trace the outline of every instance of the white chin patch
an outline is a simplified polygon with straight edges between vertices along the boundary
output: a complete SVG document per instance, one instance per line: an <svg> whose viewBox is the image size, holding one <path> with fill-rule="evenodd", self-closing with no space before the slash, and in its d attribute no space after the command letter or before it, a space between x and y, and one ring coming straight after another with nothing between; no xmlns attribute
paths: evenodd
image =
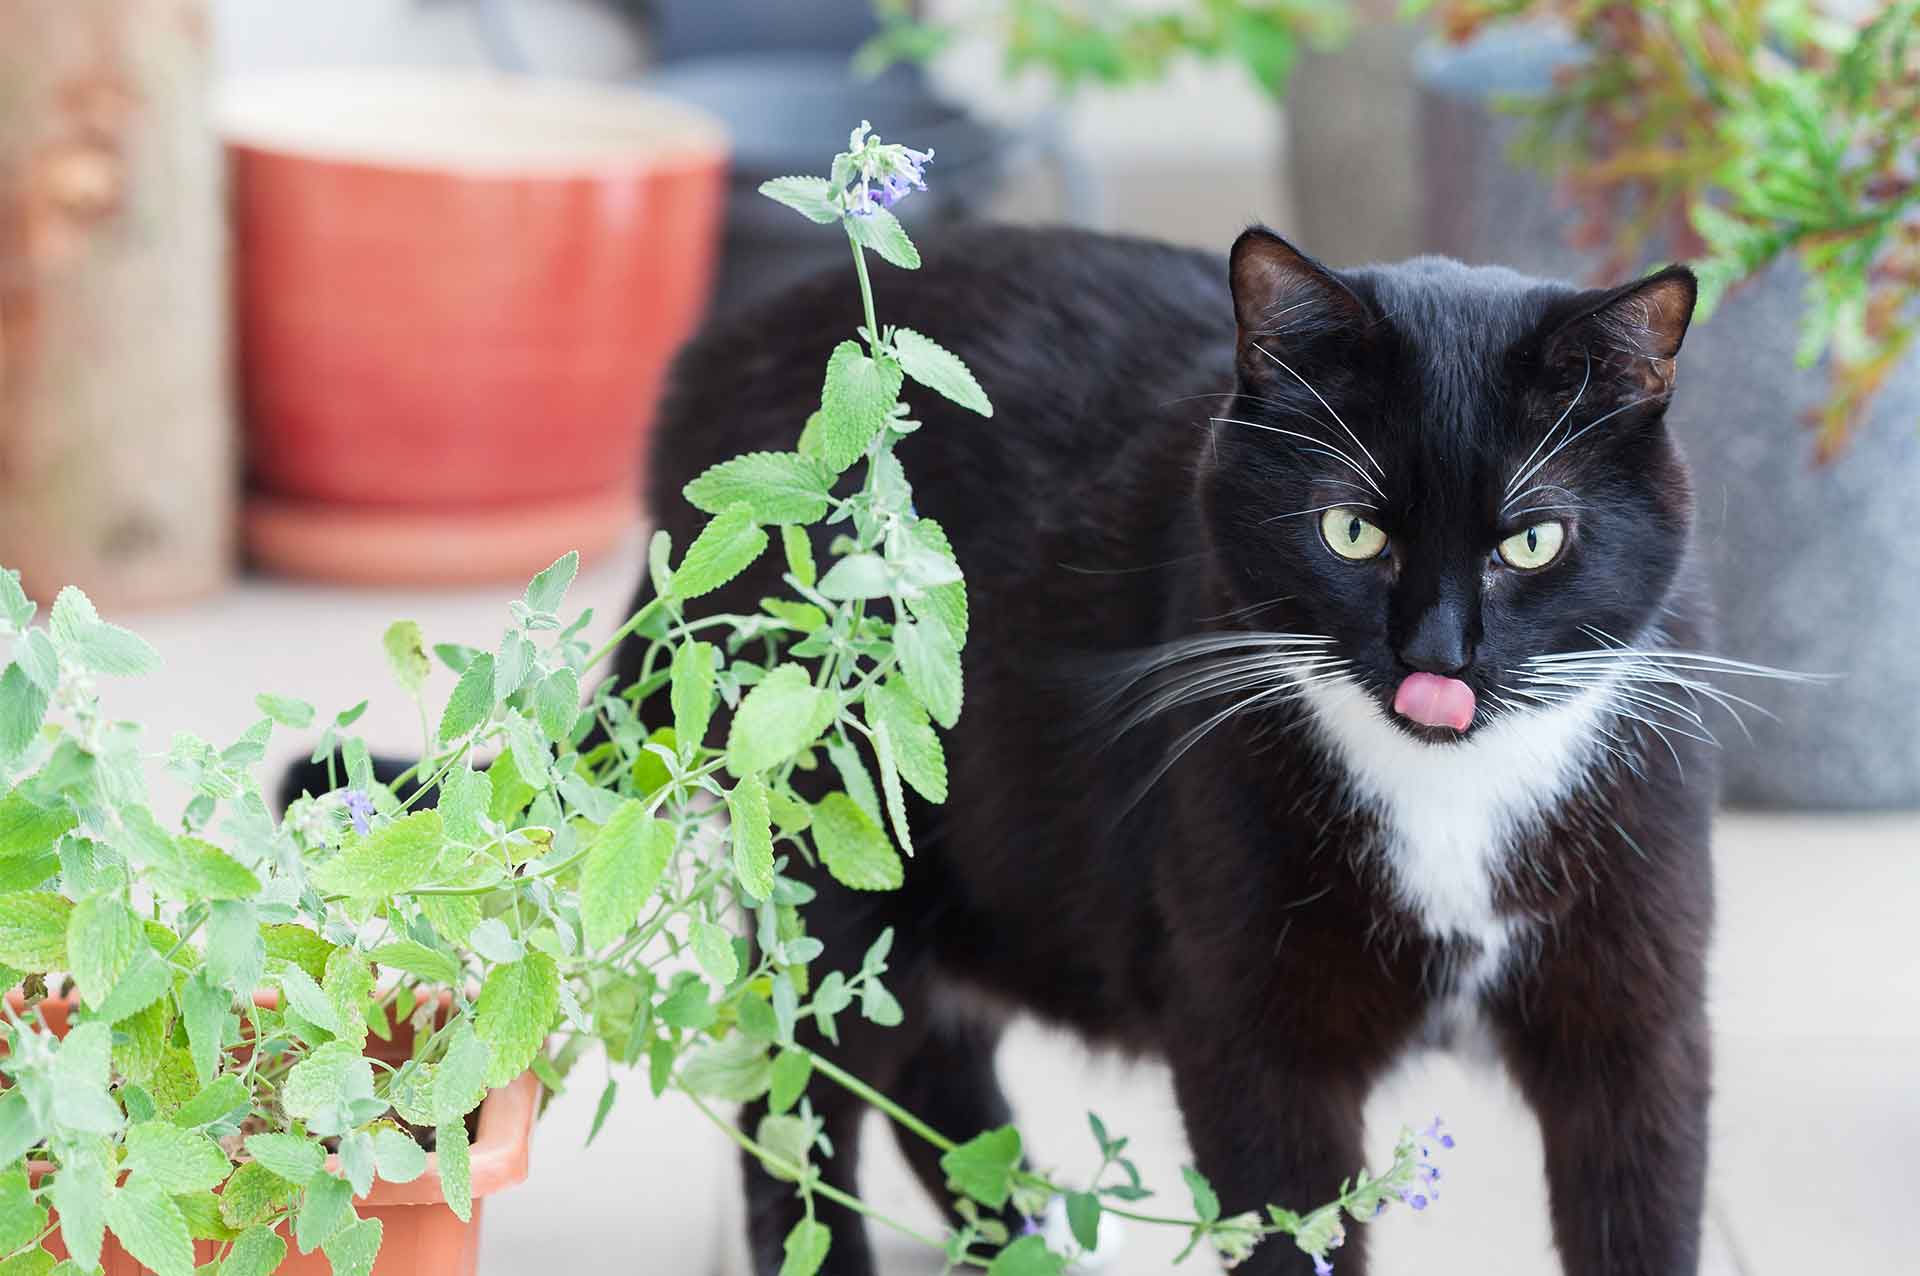
<svg viewBox="0 0 1920 1276"><path fill-rule="evenodd" d="M1314 684L1304 693L1316 723L1346 773L1351 800L1378 813L1383 835L1377 850L1400 904L1435 938L1473 940L1480 954L1463 973L1458 991L1470 997L1498 977L1517 924L1495 914L1495 884L1518 867L1513 854L1518 835L1534 827L1582 783L1600 753L1610 689L1601 686L1565 703L1488 718L1464 738L1435 744L1417 740L1389 720L1374 695L1349 679Z"/></svg>

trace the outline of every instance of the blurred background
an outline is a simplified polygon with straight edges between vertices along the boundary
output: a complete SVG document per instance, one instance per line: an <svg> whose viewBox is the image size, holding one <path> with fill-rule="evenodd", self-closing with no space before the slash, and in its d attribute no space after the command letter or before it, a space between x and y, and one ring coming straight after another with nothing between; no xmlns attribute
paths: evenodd
<svg viewBox="0 0 1920 1276"><path fill-rule="evenodd" d="M1699 260L1718 308L1689 335L1674 423L1697 471L1699 545L1716 575L1728 655L1839 677L1827 686L1751 693L1775 716L1723 727L1732 801L1717 834L1724 895L1714 983L1718 1045L1710 1271L1911 1271L1910 1149L1920 1140L1920 959L1907 935L1920 893L1920 534L1910 512L1919 486L1920 64L1913 3L1395 3L1383 0L415 0L0 0L0 558L42 603L71 582L162 649L164 676L108 694L110 712L220 741L246 727L261 689L344 708L387 682L381 629L410 615L433 641L484 642L526 575L578 547L601 634L611 631L644 561L640 474L652 410L673 353L702 319L844 254L844 245L753 194L765 178L819 170L862 118L891 140L936 150L930 190L901 209L923 241L965 221L1069 222L1220 250L1259 220L1335 266L1436 252L1584 281L1676 257ZM538 1131L530 1182L489 1205L482 1271L739 1272L733 1157L688 1111L633 1095L585 1149L598 1081L559 1095ZM1382 1223L1378 1271L1553 1273L1535 1127L1499 1074L1434 1058L1411 1066L1375 1099L1377 1140L1440 1109L1462 1134L1443 1209ZM1169 1182L1186 1154L1165 1077L1028 1028L1010 1038L1001 1067L1044 1161L1081 1156L1092 1106ZM867 1190L907 1218L933 1219L876 1131ZM1180 1240L1131 1236L1109 1271L1163 1271ZM409 746L412 708L394 695L368 714L369 737Z"/></svg>

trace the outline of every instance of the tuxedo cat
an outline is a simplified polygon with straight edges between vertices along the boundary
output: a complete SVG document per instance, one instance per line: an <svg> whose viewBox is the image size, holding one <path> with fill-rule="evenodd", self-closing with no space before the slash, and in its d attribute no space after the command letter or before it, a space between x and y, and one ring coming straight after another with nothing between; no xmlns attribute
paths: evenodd
<svg viewBox="0 0 1920 1276"><path fill-rule="evenodd" d="M898 893L851 893L821 875L807 925L827 945L820 969L850 968L889 925L904 1027L847 1022L833 1057L955 1139L1010 1120L993 1065L1003 1015L1019 1010L1170 1064L1194 1157L1229 1212L1326 1201L1362 1163L1362 1105L1373 1082L1406 1052L1471 1030L1490 1037L1542 1124L1557 1246L1573 1276L1686 1276L1697 1268L1709 1080L1703 961L1713 911L1707 836L1716 783L1704 713L1714 703L1703 591L1689 552L1690 478L1664 420L1696 284L1679 266L1613 290L1590 291L1434 258L1334 272L1259 228L1241 236L1229 259L1092 234L994 229L947 236L916 276L878 275L880 314L930 334L968 361L997 408L984 422L916 389L908 397L926 427L899 445L920 511L944 524L966 573L972 607L963 720L947 738L951 798L912 810L919 850ZM857 291L836 273L709 329L680 359L651 456L650 504L681 546L704 522L679 493L705 467L741 452L790 448L817 398L828 351L862 321ZM799 1207L790 1188L748 1167L753 1260L770 1276ZM827 1181L854 1188L862 1106L822 1081L810 1093L835 1148ZM874 1271L860 1219L827 1205L834 1273ZM746 613L783 588L775 554L710 602ZM1244 1271L1306 1273L1306 1257L1280 1239L1258 1249ZM930 1192L948 1198L934 1154L914 1141L907 1152ZM1364 1228L1336 1254L1342 1276L1364 1271Z"/></svg>

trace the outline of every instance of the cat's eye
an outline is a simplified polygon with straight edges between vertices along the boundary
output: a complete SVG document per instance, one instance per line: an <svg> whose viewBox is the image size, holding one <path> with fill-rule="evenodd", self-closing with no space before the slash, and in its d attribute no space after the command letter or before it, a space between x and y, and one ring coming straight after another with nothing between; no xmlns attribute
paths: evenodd
<svg viewBox="0 0 1920 1276"><path fill-rule="evenodd" d="M1362 517L1352 508L1341 506L1324 511L1321 521L1321 529L1326 542L1336 555L1352 561L1363 561L1379 557L1386 547L1387 539L1385 532Z"/></svg>
<svg viewBox="0 0 1920 1276"><path fill-rule="evenodd" d="M1502 541L1496 551L1499 560L1507 566L1522 570L1534 570L1547 566L1559 556L1566 538L1564 525L1557 521L1546 521L1534 525Z"/></svg>

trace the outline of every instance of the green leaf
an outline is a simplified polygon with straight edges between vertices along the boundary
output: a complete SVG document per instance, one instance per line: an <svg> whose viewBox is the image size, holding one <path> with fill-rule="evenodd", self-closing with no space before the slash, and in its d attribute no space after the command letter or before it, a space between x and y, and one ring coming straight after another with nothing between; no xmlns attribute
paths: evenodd
<svg viewBox="0 0 1920 1276"><path fill-rule="evenodd" d="M739 501L751 507L754 519L761 524L803 524L818 521L826 512L836 473L819 459L790 452L759 452L740 455L710 468L686 485L683 493L688 502L708 514L718 514Z"/></svg>
<svg viewBox="0 0 1920 1276"><path fill-rule="evenodd" d="M909 598L909 606L916 618L922 622L935 623L944 629L956 650L966 641L969 624L969 610L964 580L929 588L918 598ZM912 525L911 534L922 546L950 560L954 558L951 546L940 524L933 519L921 518Z"/></svg>
<svg viewBox="0 0 1920 1276"><path fill-rule="evenodd" d="M95 1152L64 1159L51 1185L51 1203L58 1212L62 1240L74 1262L84 1271L97 1268L104 1237L107 1204L113 1189L114 1177L101 1154Z"/></svg>
<svg viewBox="0 0 1920 1276"><path fill-rule="evenodd" d="M893 574L884 557L874 553L857 553L841 558L819 582L818 589L824 597L839 601L887 597L894 588Z"/></svg>
<svg viewBox="0 0 1920 1276"><path fill-rule="evenodd" d="M155 1185L169 1196L173 1196L209 1190L226 1180L231 1168L228 1157L212 1139L168 1122L150 1121L134 1125L127 1131L123 1166L135 1177Z"/></svg>
<svg viewBox="0 0 1920 1276"><path fill-rule="evenodd" d="M198 1128L224 1119L251 1106L251 1098L244 1082L238 1076L227 1074L219 1077L196 1093L172 1114L172 1123L183 1128Z"/></svg>
<svg viewBox="0 0 1920 1276"><path fill-rule="evenodd" d="M17 1086L0 1093L0 1164L10 1164L23 1155L39 1141L44 1132L38 1118L28 1103L25 1095Z"/></svg>
<svg viewBox="0 0 1920 1276"><path fill-rule="evenodd" d="M121 898L109 895L83 900L75 906L68 920L67 947L71 957L71 973L77 981L84 1003L96 1009L131 966L138 950L147 946L142 922Z"/></svg>
<svg viewBox="0 0 1920 1276"><path fill-rule="evenodd" d="M218 1276L273 1276L286 1256L287 1248L285 1241L271 1229L260 1225L247 1230L240 1235L219 1268Z"/></svg>
<svg viewBox="0 0 1920 1276"><path fill-rule="evenodd" d="M397 940L379 946L368 953L368 958L378 964L409 974L437 985L451 985L459 979L461 969L457 960L448 954L411 940Z"/></svg>
<svg viewBox="0 0 1920 1276"><path fill-rule="evenodd" d="M689 748L697 748L704 740L712 714L715 673L714 662L715 648L708 643L689 640L674 651L671 669L670 695L676 742Z"/></svg>
<svg viewBox="0 0 1920 1276"><path fill-rule="evenodd" d="M35 684L18 663L10 663L0 677L0 761L7 761L25 752L37 737L47 712L49 701L47 692Z"/></svg>
<svg viewBox="0 0 1920 1276"><path fill-rule="evenodd" d="M0 897L0 963L27 973L45 973L67 967L66 935L73 904L61 896L45 892L26 892Z"/></svg>
<svg viewBox="0 0 1920 1276"><path fill-rule="evenodd" d="M885 260L896 267L909 270L918 269L921 263L919 253L895 215L884 209L875 209L870 214L848 218L847 222L856 241L864 247L872 249Z"/></svg>
<svg viewBox="0 0 1920 1276"><path fill-rule="evenodd" d="M454 1120L436 1125L436 1160L443 1195L449 1207L462 1222L471 1221L472 1209L470 1148L468 1134L464 1120Z"/></svg>
<svg viewBox="0 0 1920 1276"><path fill-rule="evenodd" d="M571 739L574 725L581 713L579 678L572 669L564 667L553 672L541 681L535 695L535 716L548 739L564 748Z"/></svg>
<svg viewBox="0 0 1920 1276"><path fill-rule="evenodd" d="M162 663L156 650L132 632L100 620L91 603L79 589L68 585L58 596L50 614L50 628L63 654L85 669L102 674L124 676L150 673Z"/></svg>
<svg viewBox="0 0 1920 1276"><path fill-rule="evenodd" d="M487 1081L494 1086L506 1086L527 1069L542 1046L559 1010L559 972L552 958L537 951L512 964L495 967L484 984L475 1009L475 1033L490 1046L492 1053Z"/></svg>
<svg viewBox="0 0 1920 1276"><path fill-rule="evenodd" d="M310 727L316 715L316 709L311 703L295 698L269 693L261 693L255 696L255 703L261 712L280 725L295 729L303 729Z"/></svg>
<svg viewBox="0 0 1920 1276"><path fill-rule="evenodd" d="M12 569L0 570L0 619L4 619L16 632L24 631L31 622L37 611L37 606L24 592L19 571Z"/></svg>
<svg viewBox="0 0 1920 1276"><path fill-rule="evenodd" d="M765 1093L770 1085L770 1064L765 1046L740 1033L734 1033L718 1042L704 1041L689 1049L680 1066L680 1081L694 1094L727 1102L748 1102Z"/></svg>
<svg viewBox="0 0 1920 1276"><path fill-rule="evenodd" d="M367 1014L370 1008L375 987L372 971L363 955L351 949L340 948L329 960L322 986L339 1027L333 1029L340 1037L358 1047L364 1047L368 1033Z"/></svg>
<svg viewBox="0 0 1920 1276"><path fill-rule="evenodd" d="M230 1227L247 1228L264 1224L279 1210L293 1200L298 1190L262 1165L250 1162L241 1165L234 1171L220 1195L220 1213L223 1221Z"/></svg>
<svg viewBox="0 0 1920 1276"><path fill-rule="evenodd" d="M195 1268L193 1244L186 1220L174 1202L154 1182L132 1180L111 1195L106 1206L106 1224L129 1254L158 1276L193 1276Z"/></svg>
<svg viewBox="0 0 1920 1276"><path fill-rule="evenodd" d="M783 1246L783 1260L777 1276L816 1276L823 1265L831 1245L831 1233L827 1226L814 1219L802 1219L796 1223L786 1237Z"/></svg>
<svg viewBox="0 0 1920 1276"><path fill-rule="evenodd" d="M690 546L670 582L670 597L680 601L688 601L713 591L741 573L759 557L769 543L768 535L756 524L752 507L745 502L736 502L710 521Z"/></svg>
<svg viewBox="0 0 1920 1276"><path fill-rule="evenodd" d="M246 1137L244 1144L247 1154L256 1162L291 1184L303 1186L324 1168L327 1153L319 1143L303 1136L291 1133L263 1133Z"/></svg>
<svg viewBox="0 0 1920 1276"><path fill-rule="evenodd" d="M804 667L787 662L772 670L746 694L730 722L727 746L727 769L738 778L777 767L809 747L830 722L834 707L832 698L813 686Z"/></svg>
<svg viewBox="0 0 1920 1276"><path fill-rule="evenodd" d="M903 885L904 873L900 859L881 828L844 793L835 792L814 806L813 834L822 859L832 876L842 884L857 890L891 890Z"/></svg>
<svg viewBox="0 0 1920 1276"><path fill-rule="evenodd" d="M438 810L420 811L379 826L314 871L311 879L321 890L360 899L383 899L430 883L434 865L445 843L444 824Z"/></svg>
<svg viewBox="0 0 1920 1276"><path fill-rule="evenodd" d="M1189 1190L1197 1216L1204 1222L1215 1222L1220 1216L1221 1209L1216 1193L1207 1179L1192 1167L1182 1167L1182 1176Z"/></svg>
<svg viewBox="0 0 1920 1276"><path fill-rule="evenodd" d="M811 1056L801 1050L789 1048L781 1051L774 1059L771 1068L768 1110L776 1114L788 1111L805 1091L812 1072Z"/></svg>
<svg viewBox="0 0 1920 1276"><path fill-rule="evenodd" d="M408 1183L420 1177L428 1167L427 1154L413 1137L391 1126L383 1125L372 1130L371 1139L380 1178L393 1183Z"/></svg>
<svg viewBox="0 0 1920 1276"><path fill-rule="evenodd" d="M902 680L889 679L886 683L870 688L864 701L867 721L876 729L884 726L891 741L895 762L902 778L928 801L943 804L948 793L947 772L942 745L929 723L928 714Z"/></svg>
<svg viewBox="0 0 1920 1276"><path fill-rule="evenodd" d="M263 977L267 956L254 904L250 901L219 901L211 905L208 923L208 940L205 956L207 972L212 981L239 994L250 995Z"/></svg>
<svg viewBox="0 0 1920 1276"><path fill-rule="evenodd" d="M365 1218L351 1223L326 1241L322 1247L331 1267L332 1276L370 1276L383 1239L383 1224L378 1218Z"/></svg>
<svg viewBox="0 0 1920 1276"><path fill-rule="evenodd" d="M488 774L461 766L453 769L441 783L436 809L441 812L445 834L453 841L469 843L479 842L485 835L481 819L489 813L493 795L493 787Z"/></svg>
<svg viewBox="0 0 1920 1276"><path fill-rule="evenodd" d="M462 673L445 707L439 726L439 738L444 744L459 739L487 720L494 706L495 660L489 652L477 655Z"/></svg>
<svg viewBox="0 0 1920 1276"><path fill-rule="evenodd" d="M833 198L833 186L824 178L809 176L787 176L763 182L759 188L759 193L800 213L818 224L829 224L840 219L841 213Z"/></svg>
<svg viewBox="0 0 1920 1276"><path fill-rule="evenodd" d="M281 988L287 1009L330 1034L339 1035L344 1027L337 1010L320 985L298 966L288 965L279 969L277 980Z"/></svg>
<svg viewBox="0 0 1920 1276"><path fill-rule="evenodd" d="M1019 1238L997 1254L987 1268L986 1276L1060 1276L1066 1269L1066 1258L1047 1249L1044 1239L1037 1235L1027 1235Z"/></svg>
<svg viewBox="0 0 1920 1276"><path fill-rule="evenodd" d="M304 970L317 982L324 978L326 966L336 947L310 929L294 923L279 923L262 928L262 937L269 957L290 961Z"/></svg>
<svg viewBox="0 0 1920 1276"><path fill-rule="evenodd" d="M308 1120L313 1133L342 1134L382 1110L385 1105L374 1098L372 1066L351 1044L335 1041L316 1048L290 1070L281 1092L282 1104L290 1115Z"/></svg>
<svg viewBox="0 0 1920 1276"><path fill-rule="evenodd" d="M890 733L885 722L874 726L873 743L881 774L881 784L888 812L900 850L912 857L914 850L905 802L905 796Z"/></svg>
<svg viewBox="0 0 1920 1276"><path fill-rule="evenodd" d="M521 689L533 667L537 653L532 643L524 634L517 631L509 631L503 637L495 662L495 677L493 695L496 701L505 700Z"/></svg>
<svg viewBox="0 0 1920 1276"><path fill-rule="evenodd" d="M999 1209L1005 1205L1012 1192L1012 1177L1021 1160L1022 1144L1019 1132L1013 1126L1003 1126L997 1129L984 1132L946 1152L940 1159L940 1165L952 1189L989 1208Z"/></svg>
<svg viewBox="0 0 1920 1276"><path fill-rule="evenodd" d="M819 442L822 458L836 475L860 460L869 442L890 418L904 380L899 366L890 359L874 360L855 341L842 341L830 356L823 388Z"/></svg>
<svg viewBox="0 0 1920 1276"><path fill-rule="evenodd" d="M302 1253L310 1253L338 1234L355 1220L352 1186L343 1179L326 1174L314 1177L307 1186L294 1218L294 1236L296 1244Z"/></svg>
<svg viewBox="0 0 1920 1276"><path fill-rule="evenodd" d="M462 1019L446 1030L452 1034L441 1063L433 1077L432 1094L436 1125L458 1124L485 1097L492 1058L491 1048L476 1035L469 1021Z"/></svg>
<svg viewBox="0 0 1920 1276"><path fill-rule="evenodd" d="M767 789L758 776L749 775L738 782L728 796L735 875L744 890L756 900L768 900L773 893L774 867Z"/></svg>
<svg viewBox="0 0 1920 1276"><path fill-rule="evenodd" d="M1090 1192L1073 1192L1066 1195L1066 1213L1071 1233L1078 1244L1090 1253L1098 1248L1098 1234L1100 1217L1102 1209L1099 1199Z"/></svg>
<svg viewBox="0 0 1920 1276"><path fill-rule="evenodd" d="M675 845L672 826L648 815L646 803L631 798L623 803L597 834L583 867L579 897L585 944L592 949L602 948L627 934L636 923L637 916L658 887Z"/></svg>
<svg viewBox="0 0 1920 1276"><path fill-rule="evenodd" d="M723 990L730 985L739 974L739 965L730 934L724 928L707 921L696 919L690 923L690 942L697 962L703 971Z"/></svg>
<svg viewBox="0 0 1920 1276"><path fill-rule="evenodd" d="M902 328L895 331L894 349L905 375L962 406L985 417L992 417L992 405L971 372L960 358L914 330Z"/></svg>
<svg viewBox="0 0 1920 1276"><path fill-rule="evenodd" d="M95 1013L101 1023L117 1024L147 1009L167 993L173 982L174 971L144 940L135 947L133 958L127 970L96 1008Z"/></svg>
<svg viewBox="0 0 1920 1276"><path fill-rule="evenodd" d="M412 696L418 696L424 688L432 669L419 623L409 620L400 620L392 623L383 633L383 646L389 665L402 689ZM300 726L305 724L293 723L288 725Z"/></svg>
<svg viewBox="0 0 1920 1276"><path fill-rule="evenodd" d="M524 602L529 611L540 614L557 613L577 575L580 559L579 551L569 551L534 577L525 591Z"/></svg>
<svg viewBox="0 0 1920 1276"><path fill-rule="evenodd" d="M0 1253L7 1253L23 1247L36 1239L48 1220L47 1210L35 1201L25 1170L14 1170L0 1175Z"/></svg>
<svg viewBox="0 0 1920 1276"><path fill-rule="evenodd" d="M945 630L939 626L906 621L894 626L893 639L908 686L937 722L950 729L957 723L963 701L961 665L958 652Z"/></svg>
<svg viewBox="0 0 1920 1276"><path fill-rule="evenodd" d="M810 588L815 584L817 577L810 541L804 528L786 524L781 529L783 549L789 571L801 586Z"/></svg>
<svg viewBox="0 0 1920 1276"><path fill-rule="evenodd" d="M182 836L174 839L174 854L170 861L157 867L156 872L163 885L185 902L250 899L260 893L261 885L255 874L218 847L195 837Z"/></svg>
<svg viewBox="0 0 1920 1276"><path fill-rule="evenodd" d="M158 997L144 1009L115 1024L116 1033L112 1057L114 1067L126 1080L144 1086L152 1077L164 1054L171 1007L163 997Z"/></svg>

